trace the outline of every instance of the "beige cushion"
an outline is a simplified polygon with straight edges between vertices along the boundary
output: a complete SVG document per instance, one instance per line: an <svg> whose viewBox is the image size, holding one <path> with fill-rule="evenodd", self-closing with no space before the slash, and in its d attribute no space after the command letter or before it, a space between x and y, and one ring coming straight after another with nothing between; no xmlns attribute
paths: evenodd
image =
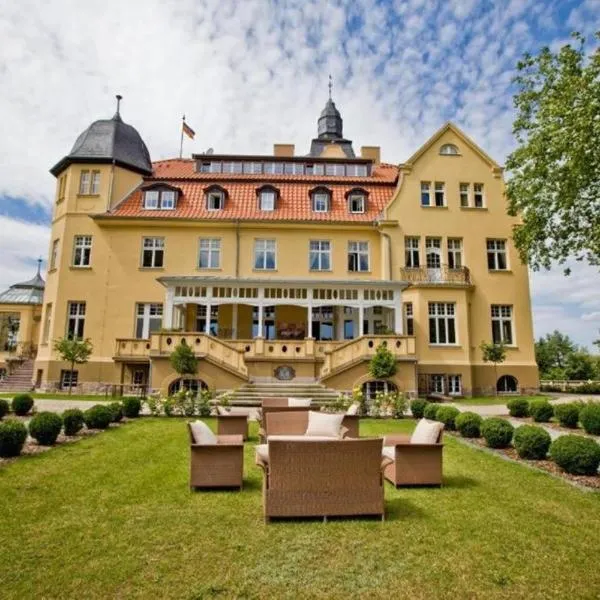
<svg viewBox="0 0 600 600"><path fill-rule="evenodd" d="M222 406L217 406L217 412L219 416L224 416L229 415L231 414L230 409L226 408Z"/></svg>
<svg viewBox="0 0 600 600"><path fill-rule="evenodd" d="M194 440L196 444L207 445L217 445L217 438L207 424L202 421L198 420L190 424Z"/></svg>
<svg viewBox="0 0 600 600"><path fill-rule="evenodd" d="M319 436L297 435L288 434L288 435L280 434L282 435L271 435L267 436L267 440L269 441L336 441L340 438L336 436Z"/></svg>
<svg viewBox="0 0 600 600"><path fill-rule="evenodd" d="M356 403L351 404L348 408L345 414L349 416L353 416L357 415L360 407L359 404L355 402Z"/></svg>
<svg viewBox="0 0 600 600"><path fill-rule="evenodd" d="M341 428L344 414L332 413L326 413L314 411L309 411L308 420L308 424L306 432L306 436L324 436L341 438Z"/></svg>
<svg viewBox="0 0 600 600"><path fill-rule="evenodd" d="M423 418L418 423L411 437L410 443L421 444L433 444L437 443L438 438L444 427L442 423L427 420Z"/></svg>
<svg viewBox="0 0 600 600"><path fill-rule="evenodd" d="M305 399L307 398L288 398L288 406L291 407L305 407L309 408L311 405L312 400L311 398Z"/></svg>
<svg viewBox="0 0 600 600"><path fill-rule="evenodd" d="M266 444L260 444L255 446L256 454L257 458L261 460L262 462L267 463L269 462L268 445Z"/></svg>
<svg viewBox="0 0 600 600"><path fill-rule="evenodd" d="M395 446L384 446L382 449L382 456L390 459L395 460Z"/></svg>

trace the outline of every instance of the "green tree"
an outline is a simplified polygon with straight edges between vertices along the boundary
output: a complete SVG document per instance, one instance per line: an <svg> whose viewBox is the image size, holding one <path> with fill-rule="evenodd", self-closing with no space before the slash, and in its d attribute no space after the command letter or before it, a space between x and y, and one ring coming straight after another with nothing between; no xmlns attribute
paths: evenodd
<svg viewBox="0 0 600 600"><path fill-rule="evenodd" d="M600 261L600 142L600 46L586 55L584 38L579 33L573 33L577 46L565 45L556 53L545 47L538 55L526 55L517 65L518 73L515 79L518 90L513 100L518 114L512 128L519 146L508 158L506 165L511 175L506 188L510 215L521 215L522 222L514 228L513 236L522 260L535 269L548 268L557 260L561 265L569 256L597 265Z"/></svg>
<svg viewBox="0 0 600 600"><path fill-rule="evenodd" d="M194 375L197 373L198 365L198 361L192 349L187 345L180 343L170 355L170 362L175 371L181 376L190 375Z"/></svg>
<svg viewBox="0 0 600 600"><path fill-rule="evenodd" d="M585 350L580 350L570 354L567 359L567 363L565 371L566 378L570 380L587 380L594 379L596 374L596 366L594 361L590 354Z"/></svg>
<svg viewBox="0 0 600 600"><path fill-rule="evenodd" d="M536 361L540 370L541 377L547 379L561 379L565 378L565 370L567 366L568 357L576 350L576 344L566 335L557 330L538 340L535 344L535 351Z"/></svg>
<svg viewBox="0 0 600 600"><path fill-rule="evenodd" d="M369 365L369 372L372 377L376 379L384 379L393 376L396 372L397 368L396 363L396 359L390 350L382 344L377 347L375 355L372 358Z"/></svg>
<svg viewBox="0 0 600 600"><path fill-rule="evenodd" d="M506 349L503 343L490 343L482 342L480 346L482 353L483 362L490 362L494 364L494 387L495 395L497 395L497 383L498 379L497 370L497 365L503 363L506 358Z"/></svg>
<svg viewBox="0 0 600 600"><path fill-rule="evenodd" d="M54 349L60 356L61 360L69 362L71 374L73 372L75 364L86 364L93 350L93 346L90 339L69 338L65 337L54 341ZM69 388L68 393L71 394L72 390L72 375L69 380Z"/></svg>

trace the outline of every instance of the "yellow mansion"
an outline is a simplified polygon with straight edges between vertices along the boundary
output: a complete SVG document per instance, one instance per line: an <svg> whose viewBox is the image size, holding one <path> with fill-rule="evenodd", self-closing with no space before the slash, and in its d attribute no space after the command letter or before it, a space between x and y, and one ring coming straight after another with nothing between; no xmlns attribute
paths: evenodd
<svg viewBox="0 0 600 600"><path fill-rule="evenodd" d="M296 154L293 144L275 144L272 155L223 155L210 152L186 158L153 162L139 132L123 121L118 110L112 119L95 121L78 137L71 152L50 169L57 181L47 275L42 305L34 378L37 388L54 389L76 382L84 390L110 382L168 391L182 385L168 358L178 344L188 344L200 359L198 374L185 384L232 390L256 381L310 382L341 391L365 384L369 393L393 385L410 395L427 392L462 395L533 390L538 387L527 267L521 264L510 237L515 218L507 217L502 168L454 125L448 122L400 166L381 162L379 147L362 147L359 156L343 135L341 115L330 98L318 120L318 133L307 154ZM91 360L71 373L53 350L53 341L64 336L88 337L94 346ZM390 382L370 381L368 363L379 344L384 344L397 356L398 372ZM506 343L509 352L495 379L493 365L483 363L479 344L493 340Z"/></svg>

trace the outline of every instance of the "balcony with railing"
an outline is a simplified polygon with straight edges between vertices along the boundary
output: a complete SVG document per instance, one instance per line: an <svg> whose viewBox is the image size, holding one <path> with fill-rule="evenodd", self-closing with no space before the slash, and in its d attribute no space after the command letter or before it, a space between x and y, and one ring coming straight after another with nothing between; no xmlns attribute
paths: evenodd
<svg viewBox="0 0 600 600"><path fill-rule="evenodd" d="M414 285L429 285L452 286L467 287L472 285L472 280L470 270L466 267L452 268L447 265L442 265L437 268L430 268L426 266L414 267L402 267L400 270L400 278L401 280Z"/></svg>

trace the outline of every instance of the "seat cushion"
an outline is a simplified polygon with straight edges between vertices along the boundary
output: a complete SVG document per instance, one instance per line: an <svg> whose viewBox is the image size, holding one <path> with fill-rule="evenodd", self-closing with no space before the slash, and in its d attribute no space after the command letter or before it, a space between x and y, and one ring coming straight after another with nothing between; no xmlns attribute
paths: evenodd
<svg viewBox="0 0 600 600"><path fill-rule="evenodd" d="M342 422L345 415L336 413L328 413L313 411L309 411L308 420L308 424L306 432L306 436L323 436L340 438Z"/></svg>
<svg viewBox="0 0 600 600"><path fill-rule="evenodd" d="M267 441L335 441L339 440L339 437L327 436L319 436L297 435L293 435L271 435L267 436Z"/></svg>
<svg viewBox="0 0 600 600"><path fill-rule="evenodd" d="M256 453L256 457L260 460L265 463L269 463L268 445L266 444L258 444L260 445L256 445L255 449Z"/></svg>
<svg viewBox="0 0 600 600"><path fill-rule="evenodd" d="M395 447L393 446L384 446L382 449L382 456L395 460Z"/></svg>
<svg viewBox="0 0 600 600"><path fill-rule="evenodd" d="M196 444L207 445L217 445L217 438L207 424L200 420L196 420L195 422L190 423L190 427L192 431L193 437Z"/></svg>
<svg viewBox="0 0 600 600"><path fill-rule="evenodd" d="M288 398L288 406L291 407L305 407L309 408L311 405L312 399L310 398L290 398L292 397Z"/></svg>
<svg viewBox="0 0 600 600"><path fill-rule="evenodd" d="M442 423L427 420L423 418L418 423L411 437L410 443L421 444L433 444L437 443L440 434L444 427Z"/></svg>
<svg viewBox="0 0 600 600"><path fill-rule="evenodd" d="M354 401L354 403L350 405L346 411L346 415L350 416L354 416L357 415L360 407L358 403Z"/></svg>

